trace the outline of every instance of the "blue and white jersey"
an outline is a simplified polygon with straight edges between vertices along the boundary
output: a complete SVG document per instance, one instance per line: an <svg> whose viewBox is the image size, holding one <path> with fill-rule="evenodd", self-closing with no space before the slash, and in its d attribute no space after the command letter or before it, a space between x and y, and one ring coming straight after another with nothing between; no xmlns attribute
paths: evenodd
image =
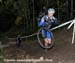
<svg viewBox="0 0 75 63"><path fill-rule="evenodd" d="M44 26L45 25L45 21L47 21L51 26L51 23L53 23L57 21L57 20L53 15L52 17L48 17L46 14L45 16L43 16L39 24L39 26Z"/></svg>

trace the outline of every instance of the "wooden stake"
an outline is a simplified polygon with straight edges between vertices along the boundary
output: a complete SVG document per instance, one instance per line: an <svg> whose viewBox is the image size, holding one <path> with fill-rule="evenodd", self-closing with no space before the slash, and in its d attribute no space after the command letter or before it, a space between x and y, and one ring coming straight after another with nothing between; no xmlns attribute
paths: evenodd
<svg viewBox="0 0 75 63"><path fill-rule="evenodd" d="M74 39L75 31L75 24L74 22L73 34L72 41L72 45L74 43Z"/></svg>

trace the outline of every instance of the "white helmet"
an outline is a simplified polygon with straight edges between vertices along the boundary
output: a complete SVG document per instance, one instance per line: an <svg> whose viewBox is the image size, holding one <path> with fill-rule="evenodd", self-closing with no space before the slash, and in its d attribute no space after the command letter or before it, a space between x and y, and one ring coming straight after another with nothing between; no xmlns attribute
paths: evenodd
<svg viewBox="0 0 75 63"><path fill-rule="evenodd" d="M48 11L48 13L55 13L55 9L51 8L49 8Z"/></svg>

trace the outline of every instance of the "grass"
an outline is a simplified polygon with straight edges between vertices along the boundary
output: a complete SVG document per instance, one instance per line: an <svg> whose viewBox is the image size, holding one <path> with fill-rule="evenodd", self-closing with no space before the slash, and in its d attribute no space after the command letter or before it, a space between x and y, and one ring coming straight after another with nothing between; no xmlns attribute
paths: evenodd
<svg viewBox="0 0 75 63"><path fill-rule="evenodd" d="M0 52L0 63L4 63L3 58L3 54L1 50Z"/></svg>
<svg viewBox="0 0 75 63"><path fill-rule="evenodd" d="M4 63L3 58L0 58L0 63Z"/></svg>

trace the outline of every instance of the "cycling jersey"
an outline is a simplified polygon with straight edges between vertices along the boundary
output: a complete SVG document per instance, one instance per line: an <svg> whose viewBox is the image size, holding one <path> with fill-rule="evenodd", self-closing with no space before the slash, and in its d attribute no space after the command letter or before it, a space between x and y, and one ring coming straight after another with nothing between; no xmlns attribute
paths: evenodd
<svg viewBox="0 0 75 63"><path fill-rule="evenodd" d="M49 17L46 15L45 17L44 15L39 23L39 26L46 26L51 25L52 26L55 22L56 24L57 20L54 16L50 17Z"/></svg>
<svg viewBox="0 0 75 63"><path fill-rule="evenodd" d="M39 23L39 26L44 26L48 27L49 25L53 26L56 22L57 24L57 20L54 16L50 17L49 17L46 15L45 17L44 15ZM44 30L43 31L45 34L46 38L50 39L51 37L51 32Z"/></svg>

